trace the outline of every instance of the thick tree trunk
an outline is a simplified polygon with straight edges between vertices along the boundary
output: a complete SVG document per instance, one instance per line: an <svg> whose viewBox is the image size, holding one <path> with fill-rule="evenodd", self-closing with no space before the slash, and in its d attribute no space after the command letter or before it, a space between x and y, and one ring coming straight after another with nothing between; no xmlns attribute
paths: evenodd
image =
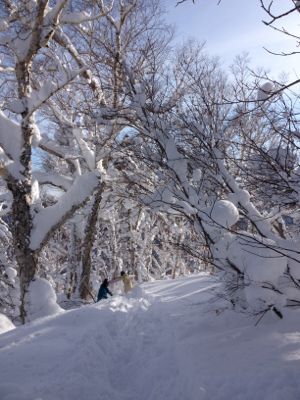
<svg viewBox="0 0 300 400"><path fill-rule="evenodd" d="M32 226L31 201L32 176L31 161L31 145L34 129L33 130L34 123L28 109L26 100L28 95L30 95L30 78L31 60L29 55L27 61L22 61L16 64L16 75L18 83L18 90L19 98L22 99L25 108L21 115L22 119L21 125L22 141L22 147L19 161L21 166L20 173L22 178L16 178L10 174L7 180L7 185L13 196L12 208L13 222L13 226L12 230L14 247L19 269L20 287L20 316L22 323L26 323L27 311L27 295L30 283L34 279L37 268L37 259L36 252L30 249L30 238Z"/></svg>
<svg viewBox="0 0 300 400"><path fill-rule="evenodd" d="M30 119L24 119L21 126L23 135L24 143L20 160L24 169L22 170L23 179L18 180L11 176L8 180L7 185L13 196L12 210L13 220L13 225L12 230L15 253L19 268L20 288L20 316L23 324L26 320L26 296L30 283L34 278L37 268L37 259L36 252L30 249L30 237L32 226L32 218L30 206L31 202L31 147L29 143L31 142L32 130Z"/></svg>
<svg viewBox="0 0 300 400"><path fill-rule="evenodd" d="M91 289L90 284L91 262L91 253L95 238L95 233L98 216L99 207L102 199L102 194L104 189L105 183L101 182L96 191L90 213L87 221L84 240L83 244L82 257L82 271L79 290L81 299L87 299L88 296L90 296Z"/></svg>

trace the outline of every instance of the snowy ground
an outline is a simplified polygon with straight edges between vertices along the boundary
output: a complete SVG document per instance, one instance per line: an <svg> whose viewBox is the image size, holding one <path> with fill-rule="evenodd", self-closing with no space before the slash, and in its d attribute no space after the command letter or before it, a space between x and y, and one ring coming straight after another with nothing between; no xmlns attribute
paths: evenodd
<svg viewBox="0 0 300 400"><path fill-rule="evenodd" d="M286 313L284 321L268 315L255 327L255 320L227 310L219 313L220 305L211 301L212 293L218 286L210 276L198 275L193 277L149 283L135 288L130 297L116 296L99 303L38 320L0 335L0 400L7 400L300 400L300 334L299 311Z"/></svg>

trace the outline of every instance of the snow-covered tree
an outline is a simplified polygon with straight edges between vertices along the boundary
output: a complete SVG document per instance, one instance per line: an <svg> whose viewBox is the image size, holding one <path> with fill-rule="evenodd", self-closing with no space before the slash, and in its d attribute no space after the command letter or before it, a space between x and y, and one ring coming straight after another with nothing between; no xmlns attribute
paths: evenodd
<svg viewBox="0 0 300 400"><path fill-rule="evenodd" d="M298 256L296 250L297 240L282 236L281 218L257 198L252 198L246 190L247 180L243 163L250 162L256 150L259 154L266 153L278 166L282 165L282 157L275 157L271 143L265 144L274 130L274 118L270 119L270 115L277 115L279 104L273 105L268 109L265 104L259 108L254 104L258 92L250 88L245 92L242 102L233 97L237 92L231 89L231 84L227 83L214 60L209 60L199 49L186 47L173 71L164 74L155 70L153 80L156 90L148 91L153 94L141 107L136 128L151 150L148 154L151 161L156 167L156 179L144 199L147 205L166 211L171 209L192 221L196 230L209 250L210 263L225 273L226 280L232 281L236 275L240 277L246 304L256 313L271 309L277 312L285 304L290 292L289 287L282 287L282 279L293 264L293 272L297 275ZM261 146L247 147L253 137L253 126L256 130L256 136L261 138ZM248 231L244 231L237 226L240 216L249 221ZM248 96L252 105L248 112L237 107L246 104L245 96ZM257 270L258 259L266 259ZM256 181L256 185L262 188L265 182ZM172 90L166 90L168 82L169 86L172 81ZM146 81L144 85L145 96L148 90ZM241 133L246 140L240 142ZM164 93L160 92L158 88L164 88ZM274 176L271 181L276 182Z"/></svg>
<svg viewBox="0 0 300 400"><path fill-rule="evenodd" d="M72 26L77 26L102 17L103 13L100 7L86 3L78 7L78 12L70 13L70 2L66 0L51 2L47 1L21 1L5 2L1 5L2 23L0 38L3 66L0 71L2 82L7 82L6 91L4 91L0 117L0 138L1 148L4 153L3 164L5 172L3 177L9 190L12 194L12 232L21 288L21 297L20 316L24 323L28 309L27 294L31 283L35 277L37 270L37 255L52 233L79 207L89 198L98 183L98 177L94 170L81 174L69 180L62 178L60 182L67 190L54 205L45 207L41 204L37 180L33 179L32 166L33 148L40 144L42 131L47 129L47 121L39 121L40 112L53 96L68 89L74 81L89 78L86 65L76 65L63 56L64 50L61 45L59 49L55 37L61 34L68 38L72 46ZM59 153L64 157L67 149L58 148L49 141L43 144L43 149ZM54 182L57 178L48 176L48 182Z"/></svg>

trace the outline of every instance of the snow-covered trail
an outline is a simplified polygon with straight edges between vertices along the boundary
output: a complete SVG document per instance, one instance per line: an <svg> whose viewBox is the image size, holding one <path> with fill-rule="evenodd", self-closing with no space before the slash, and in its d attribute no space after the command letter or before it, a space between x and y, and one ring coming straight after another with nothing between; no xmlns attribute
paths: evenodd
<svg viewBox="0 0 300 400"><path fill-rule="evenodd" d="M212 293L218 286L210 276L200 275L187 278L149 283L136 288L129 297L115 296L108 300L37 321L4 334L0 336L0 400L231 400L300 400L299 368L300 364L300 328L298 311L287 315L284 322L269 318L255 328L253 319L228 311L218 314L214 311L221 306L211 301Z"/></svg>

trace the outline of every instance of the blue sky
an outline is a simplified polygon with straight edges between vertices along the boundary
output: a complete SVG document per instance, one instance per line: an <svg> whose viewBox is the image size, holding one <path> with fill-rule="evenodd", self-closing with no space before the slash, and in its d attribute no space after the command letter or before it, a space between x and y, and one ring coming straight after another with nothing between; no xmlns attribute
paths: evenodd
<svg viewBox="0 0 300 400"><path fill-rule="evenodd" d="M178 41L193 37L201 42L206 40L208 53L220 56L222 61L226 65L230 65L235 56L245 51L249 53L253 67L260 66L270 70L271 74L276 77L282 70L294 77L300 64L300 56L282 57L269 54L262 48L265 47L274 52L288 51L295 50L296 41L264 25L261 21L269 18L261 8L259 0L222 0L219 6L217 0L196 0L194 4L189 0L175 8L176 0L164 0L167 9L169 22L175 23L177 30L176 36ZM295 12L290 18L279 21L278 26L288 28L294 33L299 32L300 14ZM274 5L278 8L292 4L291 0L275 0Z"/></svg>

